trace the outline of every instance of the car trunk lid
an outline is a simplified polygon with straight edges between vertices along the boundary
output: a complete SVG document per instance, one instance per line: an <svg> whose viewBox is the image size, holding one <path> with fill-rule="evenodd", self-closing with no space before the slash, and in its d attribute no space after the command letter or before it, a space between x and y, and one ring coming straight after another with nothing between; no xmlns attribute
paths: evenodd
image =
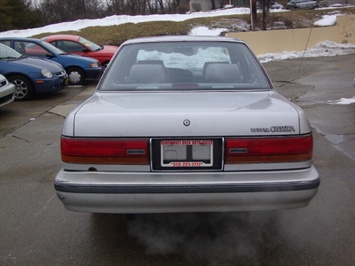
<svg viewBox="0 0 355 266"><path fill-rule="evenodd" d="M74 127L72 134L67 130L63 130L64 134L72 135L78 137L136 137L207 136L237 136L280 135L292 135L302 133L300 128L299 117L300 110L281 96L272 91L252 92L199 92L177 92L118 93L97 93L75 111Z"/></svg>

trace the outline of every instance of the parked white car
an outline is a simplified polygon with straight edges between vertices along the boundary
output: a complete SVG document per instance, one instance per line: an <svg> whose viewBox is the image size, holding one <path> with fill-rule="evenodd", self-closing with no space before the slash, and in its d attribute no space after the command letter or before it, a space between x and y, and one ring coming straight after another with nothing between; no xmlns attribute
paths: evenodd
<svg viewBox="0 0 355 266"><path fill-rule="evenodd" d="M271 1L270 8L271 9L284 9L283 5L282 5L275 1L273 1L272 3Z"/></svg>
<svg viewBox="0 0 355 266"><path fill-rule="evenodd" d="M271 1L269 4L269 8L272 9L282 9L284 8L283 5L282 5L275 1ZM261 10L262 9L262 5L260 1L257 1L256 4L257 9Z"/></svg>
<svg viewBox="0 0 355 266"><path fill-rule="evenodd" d="M311 127L302 110L276 92L264 69L245 43L235 38L190 36L164 36L129 40L122 44L110 63L98 85L95 94L70 113L65 121L61 138L61 156L63 165L55 180L55 188L60 199L67 209L75 211L113 213L128 213L246 211L294 208L307 206L316 193L320 182L319 176L312 162L313 141Z"/></svg>
<svg viewBox="0 0 355 266"><path fill-rule="evenodd" d="M5 105L15 100L15 86L13 83L9 83L7 79L2 75L0 73L0 107Z"/></svg>

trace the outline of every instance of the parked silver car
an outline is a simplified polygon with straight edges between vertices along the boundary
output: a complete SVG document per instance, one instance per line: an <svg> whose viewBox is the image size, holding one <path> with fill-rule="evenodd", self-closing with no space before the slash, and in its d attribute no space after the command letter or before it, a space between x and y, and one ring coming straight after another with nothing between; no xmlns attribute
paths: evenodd
<svg viewBox="0 0 355 266"><path fill-rule="evenodd" d="M2 75L0 73L0 107L5 105L15 100L15 86L13 83L9 83L7 79Z"/></svg>
<svg viewBox="0 0 355 266"><path fill-rule="evenodd" d="M276 92L264 69L245 43L236 39L221 37L167 36L135 39L123 43L109 65L97 87L95 94L71 112L65 120L61 140L62 168L55 178L55 190L66 208L74 211L116 213L237 211L264 210L302 207L307 206L316 193L320 182L318 174L312 163L312 131L303 111Z"/></svg>
<svg viewBox="0 0 355 266"><path fill-rule="evenodd" d="M318 3L317 1L305 0L291 0L287 3L286 8L289 9L313 9L318 7Z"/></svg>
<svg viewBox="0 0 355 266"><path fill-rule="evenodd" d="M273 1L270 3L270 9L280 9L278 10L284 9L283 5L278 3L279 2Z"/></svg>

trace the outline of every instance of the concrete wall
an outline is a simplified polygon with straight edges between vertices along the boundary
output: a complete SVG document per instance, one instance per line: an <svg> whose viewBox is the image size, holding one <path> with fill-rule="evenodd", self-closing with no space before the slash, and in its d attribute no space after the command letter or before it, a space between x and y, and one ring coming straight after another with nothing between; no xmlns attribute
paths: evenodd
<svg viewBox="0 0 355 266"><path fill-rule="evenodd" d="M337 4L344 4L351 5L355 5L355 0L322 0L326 2L327 2L328 5Z"/></svg>
<svg viewBox="0 0 355 266"><path fill-rule="evenodd" d="M336 26L307 28L303 29L277 30L267 31L243 32L227 33L226 36L230 37L239 38L246 42L249 45L256 55L268 53L273 53L285 51L302 51L325 41L331 41L339 43L350 43L355 44L355 15L351 15L347 16L338 16Z"/></svg>
<svg viewBox="0 0 355 266"><path fill-rule="evenodd" d="M190 7L190 11L192 12L207 11L212 10L212 1L210 0L190 0L190 4L189 2ZM216 9L221 7L221 1L215 0L214 1Z"/></svg>

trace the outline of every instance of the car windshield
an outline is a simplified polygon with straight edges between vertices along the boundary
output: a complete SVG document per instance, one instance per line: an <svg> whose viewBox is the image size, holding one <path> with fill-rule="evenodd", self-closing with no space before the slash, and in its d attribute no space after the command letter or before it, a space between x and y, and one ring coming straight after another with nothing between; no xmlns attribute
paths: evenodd
<svg viewBox="0 0 355 266"><path fill-rule="evenodd" d="M199 41L193 42L156 42L148 43L128 44L121 47L117 56L112 62L111 66L107 69L101 83L100 90L105 91L136 90L202 90L210 89L215 90L239 90L270 89L270 83L255 57L250 51L245 44L234 42Z"/></svg>
<svg viewBox="0 0 355 266"><path fill-rule="evenodd" d="M13 49L3 44L0 44L0 59L17 59L21 57L23 55Z"/></svg>
<svg viewBox="0 0 355 266"><path fill-rule="evenodd" d="M102 46L101 46L86 39L82 37L80 37L79 40L80 43L94 51L97 51L102 49Z"/></svg>

